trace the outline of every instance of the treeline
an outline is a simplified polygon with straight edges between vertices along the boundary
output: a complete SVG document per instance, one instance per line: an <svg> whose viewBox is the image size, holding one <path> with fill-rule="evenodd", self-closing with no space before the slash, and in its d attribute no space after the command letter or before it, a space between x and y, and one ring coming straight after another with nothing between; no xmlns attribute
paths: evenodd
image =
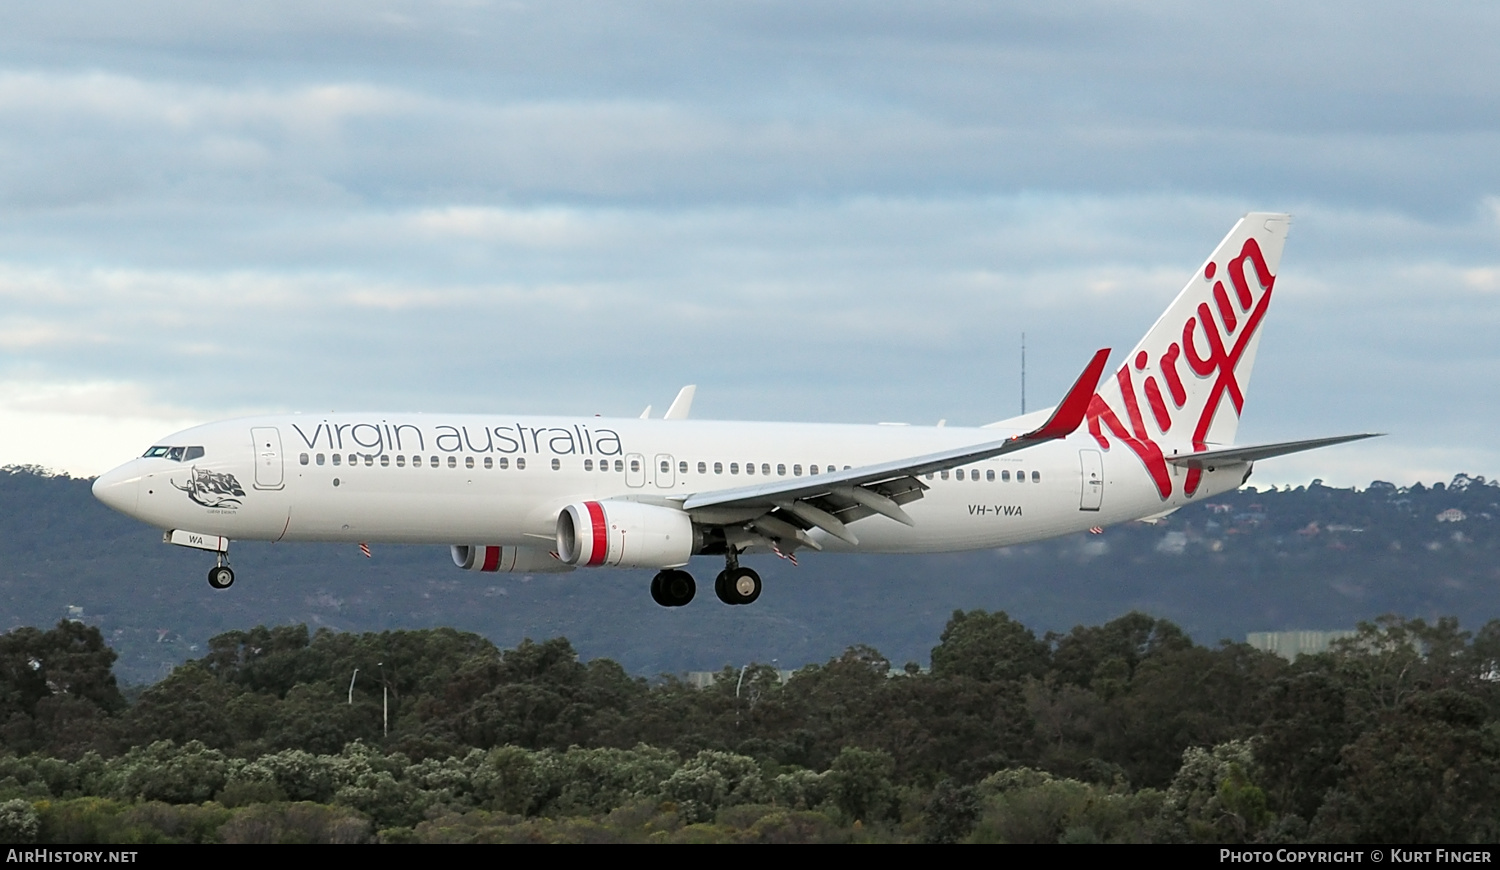
<svg viewBox="0 0 1500 870"><path fill-rule="evenodd" d="M205 654L127 703L110 672L113 654L93 628L72 623L0 635L0 837L13 842L278 841L939 841L1494 842L1500 829L1500 621L1469 634L1452 621L1381 619L1332 652L1291 663L1236 643L1203 648L1170 623L1139 614L1042 638L1002 613L955 612L925 671L912 662L897 670L874 649L858 647L782 681L769 664L724 670L711 688L633 678L611 660L581 661L562 638L501 651L483 638L450 630L341 634L298 626L220 633Z"/></svg>

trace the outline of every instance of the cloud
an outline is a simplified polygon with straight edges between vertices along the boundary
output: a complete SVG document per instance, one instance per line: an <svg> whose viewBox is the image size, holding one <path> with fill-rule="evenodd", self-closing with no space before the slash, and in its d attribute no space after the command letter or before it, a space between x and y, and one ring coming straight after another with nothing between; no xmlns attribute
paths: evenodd
<svg viewBox="0 0 1500 870"><path fill-rule="evenodd" d="M132 4L20 9L0 38L0 381L127 384L194 419L250 409L354 407L633 413L698 380L701 413L721 417L988 422L1017 408L1019 333L1028 333L1029 396L1059 393L1094 348L1133 344L1238 214L1284 208L1297 215L1241 434L1279 438L1421 423L1455 452L1419 459L1403 441L1379 460L1424 469L1473 454L1500 418L1473 401L1500 373L1494 342L1500 139L1498 12L1482 6L1421 11L1386 3L1230 7L1102 2L1065 7L843 3L681 7L679 3L437 4Z"/></svg>

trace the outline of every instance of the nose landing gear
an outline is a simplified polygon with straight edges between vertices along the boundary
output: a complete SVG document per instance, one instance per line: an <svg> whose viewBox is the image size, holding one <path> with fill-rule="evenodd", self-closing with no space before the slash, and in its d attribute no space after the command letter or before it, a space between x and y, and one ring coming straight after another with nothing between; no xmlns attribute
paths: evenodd
<svg viewBox="0 0 1500 870"><path fill-rule="evenodd" d="M219 551L218 556L218 563L208 573L208 582L211 587L218 590L228 589L234 582L234 573L227 563L227 551Z"/></svg>

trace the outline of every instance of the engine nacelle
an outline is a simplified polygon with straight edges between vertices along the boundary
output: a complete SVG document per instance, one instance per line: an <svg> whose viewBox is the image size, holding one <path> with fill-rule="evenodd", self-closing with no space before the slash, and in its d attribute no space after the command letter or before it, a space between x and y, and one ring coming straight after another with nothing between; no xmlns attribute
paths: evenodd
<svg viewBox="0 0 1500 870"><path fill-rule="evenodd" d="M490 573L559 573L573 571L573 566L561 562L549 553L531 548L490 545L452 545L450 549L455 566L467 570Z"/></svg>
<svg viewBox="0 0 1500 870"><path fill-rule="evenodd" d="M606 500L571 504L560 513L557 524L557 553L563 563L588 567L604 565L649 568L669 568L686 565L695 548L693 528L689 516L681 510L629 501Z"/></svg>

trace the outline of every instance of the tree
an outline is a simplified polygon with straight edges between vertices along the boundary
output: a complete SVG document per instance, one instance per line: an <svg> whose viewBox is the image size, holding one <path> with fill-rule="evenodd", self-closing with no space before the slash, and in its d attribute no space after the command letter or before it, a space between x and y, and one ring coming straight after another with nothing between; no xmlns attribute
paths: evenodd
<svg viewBox="0 0 1500 870"><path fill-rule="evenodd" d="M988 613L982 610L968 611L957 610L953 613L941 637L939 646L932 650L932 675L943 678L964 677L987 682L1016 681L1028 676L1040 677L1046 670L1049 662L1048 646L1022 624L1012 619L1004 612Z"/></svg>

